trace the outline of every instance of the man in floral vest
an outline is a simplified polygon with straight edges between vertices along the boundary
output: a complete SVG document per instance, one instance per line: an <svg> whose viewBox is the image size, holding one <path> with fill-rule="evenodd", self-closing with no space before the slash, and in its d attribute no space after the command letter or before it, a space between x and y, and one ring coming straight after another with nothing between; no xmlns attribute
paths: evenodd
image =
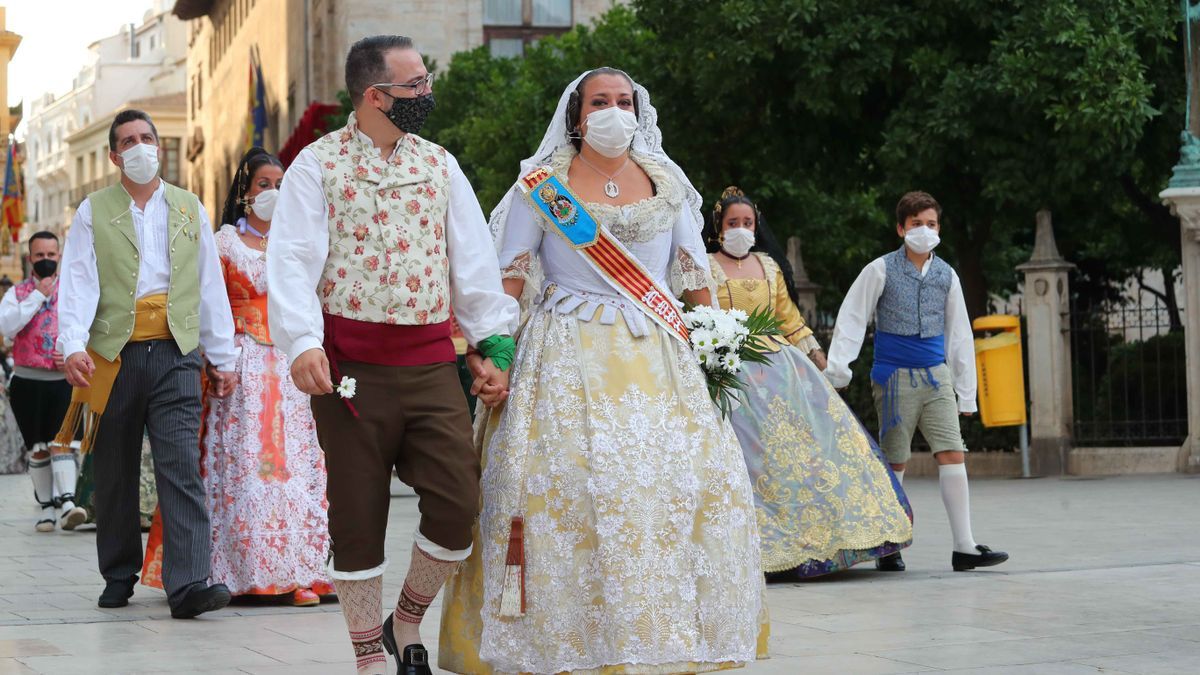
<svg viewBox="0 0 1200 675"><path fill-rule="evenodd" d="M471 529L479 506L479 465L457 371L450 316L451 305L467 342L480 353L470 358L484 402L494 404L505 395L519 309L515 300L505 295L485 219L471 187L452 155L416 134L434 105L432 80L410 38L375 35L353 44L346 61L346 84L355 108L346 125L303 149L285 175L267 254L270 331L290 359L295 385L310 395L320 441L327 457L332 559L330 567L361 673L384 673L386 648L402 665L401 673L430 673L418 630L421 619L448 576L471 551ZM419 494L421 517L404 586L395 610L380 624L385 539L392 469Z"/></svg>
<svg viewBox="0 0 1200 675"><path fill-rule="evenodd" d="M55 347L58 331L58 279L59 239L52 232L42 231L32 234L28 243L33 275L6 292L0 304L0 332L13 343L14 372L10 389L11 404L26 447L30 451L29 472L34 484L34 496L42 511L35 527L38 532L52 532L55 528L55 506L61 508L62 529L72 530L87 520L87 512L74 503L77 474L76 456L70 447L50 447L70 403L71 389L62 370L62 360Z"/></svg>

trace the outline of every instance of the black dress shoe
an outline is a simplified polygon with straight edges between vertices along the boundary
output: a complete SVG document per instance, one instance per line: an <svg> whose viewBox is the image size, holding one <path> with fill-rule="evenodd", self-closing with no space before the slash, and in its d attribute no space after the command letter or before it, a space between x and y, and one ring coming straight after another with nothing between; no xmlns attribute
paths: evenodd
<svg viewBox="0 0 1200 675"><path fill-rule="evenodd" d="M190 619L204 613L221 609L228 605L232 597L230 592L224 584L215 584L210 586L197 585L190 591L186 595L179 605L171 608L171 617L178 619Z"/></svg>
<svg viewBox="0 0 1200 675"><path fill-rule="evenodd" d="M128 605L128 600L133 594L135 585L138 579L136 575L124 580L110 580L106 582L106 587L100 596L98 602L98 606L102 608L116 608L123 607Z"/></svg>
<svg viewBox="0 0 1200 675"><path fill-rule="evenodd" d="M412 644L405 646L402 654L398 654L398 650L393 631L393 615L389 614L384 621L382 628L382 639L383 645L388 654L396 656L398 662L397 675L432 675L428 660L428 653L422 644Z"/></svg>
<svg viewBox="0 0 1200 675"><path fill-rule="evenodd" d="M954 551L952 557L952 566L954 571L962 571L969 570L979 567L987 567L1001 564L1009 559L1009 555L1004 552L993 551L986 546L978 545L976 547L980 554L968 554Z"/></svg>
<svg viewBox="0 0 1200 675"><path fill-rule="evenodd" d="M897 572L902 572L906 570L906 566L899 551L898 552L876 559L875 564L876 569L880 571Z"/></svg>

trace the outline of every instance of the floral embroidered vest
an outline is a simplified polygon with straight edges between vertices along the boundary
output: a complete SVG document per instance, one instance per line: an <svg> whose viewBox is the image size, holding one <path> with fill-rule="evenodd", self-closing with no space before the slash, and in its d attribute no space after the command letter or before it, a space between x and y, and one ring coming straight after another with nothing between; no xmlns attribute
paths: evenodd
<svg viewBox="0 0 1200 675"><path fill-rule="evenodd" d="M28 323L14 338L13 353L14 363L18 366L48 370L55 370L53 357L58 331L58 323L57 308L58 294L56 285L55 291ZM31 277L13 287L18 302L22 302L32 293L36 286L35 278Z"/></svg>
<svg viewBox="0 0 1200 675"><path fill-rule="evenodd" d="M446 234L450 176L444 148L410 133L399 141L391 158L385 161L370 140L358 132L353 114L343 129L332 132L309 146L321 164L322 184L328 206L329 252L318 292L324 313L354 320L397 325L430 325L449 320L450 289Z"/></svg>

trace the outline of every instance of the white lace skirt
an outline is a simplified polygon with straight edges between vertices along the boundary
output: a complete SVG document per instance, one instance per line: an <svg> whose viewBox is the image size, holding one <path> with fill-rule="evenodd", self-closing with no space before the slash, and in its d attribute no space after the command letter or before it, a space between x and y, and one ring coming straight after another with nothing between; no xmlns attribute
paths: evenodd
<svg viewBox="0 0 1200 675"><path fill-rule="evenodd" d="M537 309L521 337L507 406L489 420L482 482L483 508L475 553L448 589L440 645L441 667L459 672L572 672L639 673L696 672L736 666L755 659L765 618L759 544L751 486L737 439L708 397L702 374L690 351L656 327L643 338L634 338L622 319L610 325ZM520 513L525 519L527 613L522 619L500 618L498 611L511 518Z"/></svg>

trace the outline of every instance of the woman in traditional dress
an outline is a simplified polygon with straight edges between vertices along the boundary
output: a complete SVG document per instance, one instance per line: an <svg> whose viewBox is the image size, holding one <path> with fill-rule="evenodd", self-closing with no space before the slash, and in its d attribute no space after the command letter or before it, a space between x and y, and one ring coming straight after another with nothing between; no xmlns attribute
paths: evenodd
<svg viewBox="0 0 1200 675"><path fill-rule="evenodd" d="M439 666L459 673L511 672L682 673L734 667L755 659L763 631L762 579L751 489L736 437L707 394L704 375L690 347L613 284L547 217L560 219L567 231L592 230L590 216L600 223L599 236L622 270L638 269L650 292L670 297L669 286L695 303L710 303L710 278L701 232L700 198L677 165L663 152L656 114L645 90L620 71L604 68L583 74L566 88L542 145L521 167L520 180L491 215L507 293L528 300L529 317L520 334L507 403L483 420L483 508L473 556L452 580L443 614ZM555 179L523 194L539 167ZM507 565L523 553L524 596L518 590L521 570ZM513 520L523 517L523 539ZM676 309L665 297L660 310Z"/></svg>
<svg viewBox="0 0 1200 675"><path fill-rule="evenodd" d="M746 386L742 405L732 413L732 423L739 439L754 489L764 570L773 581L810 577L845 569L857 563L889 556L912 542L911 511L906 497L872 438L821 373L826 363L823 351L796 307L790 264L754 204L737 187L729 187L716 204L705 234L710 250L710 265L716 286L716 297L722 309L771 309L782 324L781 336L763 342L762 349L769 352L770 365L746 364L741 377Z"/></svg>
<svg viewBox="0 0 1200 675"><path fill-rule="evenodd" d="M291 381L287 358L272 345L267 324L266 262L268 236L283 171L280 160L260 148L253 148L242 158L224 207L223 224L215 237L235 323L236 341L242 352L238 364L239 388L226 399L207 397L201 461L213 529L212 582L226 584L234 595L285 596L296 606L319 605L320 596L334 593L324 570L329 550L325 465L307 397ZM143 581L154 581L158 552L149 549Z"/></svg>

